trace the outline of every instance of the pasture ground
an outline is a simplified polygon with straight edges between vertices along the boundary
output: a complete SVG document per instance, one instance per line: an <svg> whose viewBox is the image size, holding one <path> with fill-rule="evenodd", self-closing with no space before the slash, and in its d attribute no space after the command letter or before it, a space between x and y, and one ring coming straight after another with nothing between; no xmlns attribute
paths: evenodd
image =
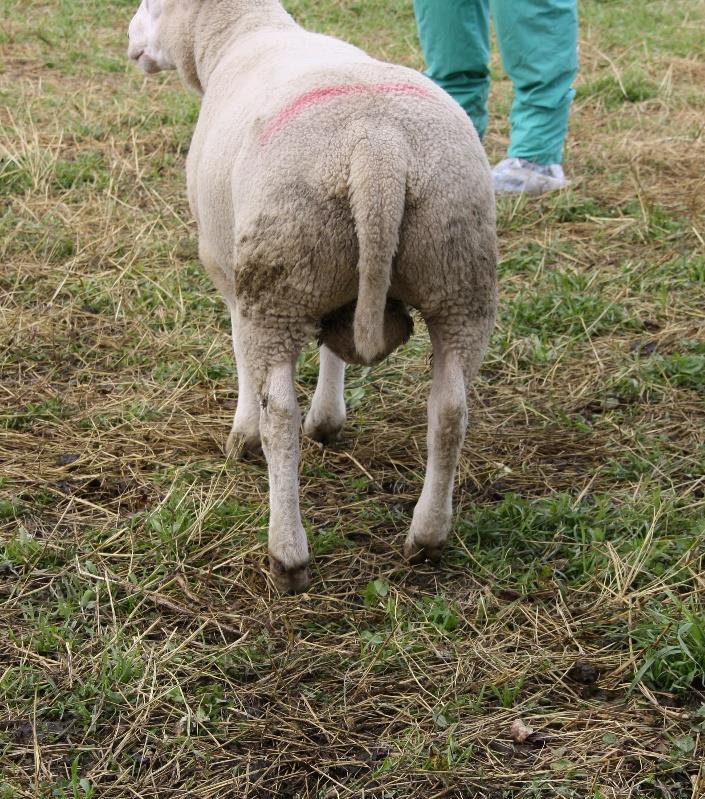
<svg viewBox="0 0 705 799"><path fill-rule="evenodd" d="M581 73L567 161L572 189L540 200L500 201L502 311L490 355L472 394L471 428L458 475L455 535L440 567L407 567L400 552L423 473L428 352L424 331L383 367L349 370L350 420L340 445L325 449L305 440L301 468L303 507L314 557L312 590L302 597L278 597L266 575L266 473L262 463L225 463L222 451L236 396L226 311L199 265L185 198L183 163L198 106L171 75L147 82L125 62L126 26L135 4L126 0L0 0L0 798L299 797L694 799L705 796L705 621L703 616L705 507L705 4L700 0L582 0ZM350 39L382 57L421 67L409 0L290 0L289 7L306 25ZM496 62L489 153L497 161L506 145L509 86ZM316 353L302 356L299 386L304 407L315 385ZM523 745L512 740L509 727L519 718L536 731Z"/></svg>

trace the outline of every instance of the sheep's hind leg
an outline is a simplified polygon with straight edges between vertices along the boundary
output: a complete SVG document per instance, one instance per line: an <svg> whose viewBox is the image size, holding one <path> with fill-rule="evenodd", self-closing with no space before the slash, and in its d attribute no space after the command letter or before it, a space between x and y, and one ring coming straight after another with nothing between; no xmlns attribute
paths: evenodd
<svg viewBox="0 0 705 799"><path fill-rule="evenodd" d="M455 473L467 427L467 408L465 378L461 356L445 347L441 334L430 327L434 358L432 386L428 402L427 469L421 496L414 511L411 527L404 546L404 552L407 558L415 563L428 559L438 561L450 533L452 517L452 496Z"/></svg>
<svg viewBox="0 0 705 799"><path fill-rule="evenodd" d="M295 358L268 371L260 401L260 427L264 452L268 463L270 496L269 548L270 566L273 578L280 590L288 592L304 591L309 582L307 537L301 521L299 505L299 481L298 474L300 447L299 440L301 418L294 385Z"/></svg>
<svg viewBox="0 0 705 799"><path fill-rule="evenodd" d="M304 433L309 437L319 442L326 443L336 440L345 423L346 415L344 392L345 362L323 344L320 349L320 368L318 381L310 409L306 417L304 425Z"/></svg>
<svg viewBox="0 0 705 799"><path fill-rule="evenodd" d="M245 360L238 334L238 316L236 304L228 300L228 306L231 314L232 338L238 376L238 398L233 425L226 444L226 456L237 459L248 453L261 453L260 420L260 405Z"/></svg>

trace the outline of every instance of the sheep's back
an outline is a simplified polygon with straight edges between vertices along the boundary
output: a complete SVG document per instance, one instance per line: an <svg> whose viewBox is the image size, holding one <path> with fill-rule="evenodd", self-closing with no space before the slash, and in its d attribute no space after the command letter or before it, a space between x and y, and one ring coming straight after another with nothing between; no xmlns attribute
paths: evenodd
<svg viewBox="0 0 705 799"><path fill-rule="evenodd" d="M438 305L449 295L462 295L462 302L486 303L494 278L494 208L487 160L472 125L458 105L418 72L369 60L314 70L274 87L269 96L242 104L230 116L204 104L205 122L211 144L200 141L192 159L195 182L205 188L192 190L199 225L229 243L222 251L232 265L238 299L253 312L264 313L281 306L319 319L356 298L358 243L350 202L349 168L356 144L381 126L394 132L405 154L402 161L407 187L406 207L392 277L392 294L416 307L431 299ZM366 191L377 191L372 173ZM399 164L398 152L388 154Z"/></svg>

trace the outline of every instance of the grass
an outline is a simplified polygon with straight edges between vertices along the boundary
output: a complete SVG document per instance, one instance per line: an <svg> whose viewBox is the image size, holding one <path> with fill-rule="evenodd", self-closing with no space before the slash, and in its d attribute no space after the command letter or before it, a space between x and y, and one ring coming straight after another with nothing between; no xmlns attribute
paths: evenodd
<svg viewBox="0 0 705 799"><path fill-rule="evenodd" d="M703 624L705 512L705 207L702 199L705 11L699 1L583 0L580 80L566 163L574 186L557 196L499 203L502 310L493 345L472 394L472 427L459 469L453 539L440 567L408 568L400 552L423 474L428 348L423 330L386 364L348 375L349 424L339 447L302 442L302 505L314 557L312 590L298 599L277 596L266 573L266 470L261 462L225 463L222 450L237 396L226 313L199 264L185 197L183 163L198 106L171 75L147 82L124 62L125 31L134 3L123 0L0 1L0 799L103 797L316 797L482 797L486 799L691 799L705 795L705 631ZM354 41L379 56L422 67L410 1L291 0L288 7L307 25ZM492 121L486 144L493 161L505 152L510 86L495 60ZM312 348L300 360L299 393L305 406L315 386L317 358ZM536 731L519 745L509 730L518 718Z"/></svg>

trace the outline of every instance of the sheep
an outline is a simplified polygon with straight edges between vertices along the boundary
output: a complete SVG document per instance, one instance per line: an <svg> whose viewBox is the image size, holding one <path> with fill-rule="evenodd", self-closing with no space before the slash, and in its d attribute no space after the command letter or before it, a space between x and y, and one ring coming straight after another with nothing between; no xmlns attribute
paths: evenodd
<svg viewBox="0 0 705 799"><path fill-rule="evenodd" d="M199 231L199 258L229 307L238 380L238 403L226 450L229 454L262 448L268 465L270 494L269 559L272 578L281 591L298 592L309 586L309 551L299 507L300 412L294 387L296 360L303 346L317 335L320 345L320 372L311 407L302 426L305 435L324 443L336 438L345 423L344 380L346 362L376 364L409 338L412 326L408 308L415 308L427 324L433 351L432 384L428 401L427 472L403 550L411 563L438 559L451 530L453 482L467 426L467 389L480 368L496 318L496 222L489 164L473 126L457 103L419 72L375 60L353 45L302 29L276 0L142 0L129 28L129 56L148 74L176 68L185 84L203 97L186 167L189 203Z"/></svg>

